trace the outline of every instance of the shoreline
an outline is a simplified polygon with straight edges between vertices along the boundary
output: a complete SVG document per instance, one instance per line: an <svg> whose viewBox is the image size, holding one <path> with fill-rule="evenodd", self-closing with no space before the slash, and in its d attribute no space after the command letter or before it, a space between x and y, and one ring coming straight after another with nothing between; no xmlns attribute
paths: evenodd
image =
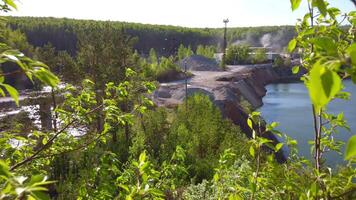
<svg viewBox="0 0 356 200"><path fill-rule="evenodd" d="M266 86L273 83L284 83L297 82L303 73L303 71L296 75L293 75L290 68L274 68L269 64L261 64L263 65L228 66L229 71L219 72L193 71L194 77L188 83L188 96L198 92L208 95L216 106L219 108L223 117L230 119L234 124L238 125L247 136L251 139L252 132L248 126L247 121L249 113L263 106L262 100L267 91ZM169 107L174 107L184 102L185 96L185 87L184 83L178 82L160 84L160 87L153 93L153 100L157 106ZM287 157L282 150L274 154L278 162L287 162ZM267 131L262 137L272 140L274 145L280 142L275 135ZM250 109L248 112L242 102L248 102ZM265 131L265 126L261 128Z"/></svg>

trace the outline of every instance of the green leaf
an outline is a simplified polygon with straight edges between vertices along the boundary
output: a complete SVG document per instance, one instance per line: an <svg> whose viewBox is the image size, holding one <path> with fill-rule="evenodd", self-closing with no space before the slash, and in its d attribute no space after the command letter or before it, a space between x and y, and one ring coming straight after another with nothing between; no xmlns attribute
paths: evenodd
<svg viewBox="0 0 356 200"><path fill-rule="evenodd" d="M272 124L267 124L266 129L266 131L273 131L278 125L279 127L279 123L275 122L270 123Z"/></svg>
<svg viewBox="0 0 356 200"><path fill-rule="evenodd" d="M38 200L50 200L50 199L49 195L40 191L36 191L32 192L33 197Z"/></svg>
<svg viewBox="0 0 356 200"><path fill-rule="evenodd" d="M337 56L337 46L332 38L328 37L318 37L312 40L313 44L319 49L326 52L328 55Z"/></svg>
<svg viewBox="0 0 356 200"><path fill-rule="evenodd" d="M52 87L55 87L59 82L59 81L58 77L54 75L54 74L47 70L43 68L41 68L34 73L34 74L39 80L48 85Z"/></svg>
<svg viewBox="0 0 356 200"><path fill-rule="evenodd" d="M349 160L355 157L356 155L356 135L353 135L349 140L346 147L345 156L345 160Z"/></svg>
<svg viewBox="0 0 356 200"><path fill-rule="evenodd" d="M275 128L280 125L279 124L278 122L273 122L269 125L273 128Z"/></svg>
<svg viewBox="0 0 356 200"><path fill-rule="evenodd" d="M27 191L31 192L42 191L47 191L49 190L45 187L40 187L36 186L36 187L31 186L27 188Z"/></svg>
<svg viewBox="0 0 356 200"><path fill-rule="evenodd" d="M149 193L157 197L164 197L165 196L163 192L158 189L150 189Z"/></svg>
<svg viewBox="0 0 356 200"><path fill-rule="evenodd" d="M334 8L329 8L328 11L329 16L330 14L330 17L336 20L336 18L341 12L338 8L332 7Z"/></svg>
<svg viewBox="0 0 356 200"><path fill-rule="evenodd" d="M6 95L2 88L0 88L0 95L4 97Z"/></svg>
<svg viewBox="0 0 356 200"><path fill-rule="evenodd" d="M13 0L4 0L5 3L15 9L17 9L17 7L15 3L14 4Z"/></svg>
<svg viewBox="0 0 356 200"><path fill-rule="evenodd" d="M139 157L139 161L142 163L144 163L146 160L146 152L142 152Z"/></svg>
<svg viewBox="0 0 356 200"><path fill-rule="evenodd" d="M250 145L249 152L252 157L255 157L255 150L252 145L251 147Z"/></svg>
<svg viewBox="0 0 356 200"><path fill-rule="evenodd" d="M313 196L316 196L319 192L319 184L317 182L313 182L313 184L311 186L310 190Z"/></svg>
<svg viewBox="0 0 356 200"><path fill-rule="evenodd" d="M129 188L128 187L128 186L120 184L118 186L123 189L127 192L130 192Z"/></svg>
<svg viewBox="0 0 356 200"><path fill-rule="evenodd" d="M290 145L295 146L293 145L297 145L297 140L289 140L287 144Z"/></svg>
<svg viewBox="0 0 356 200"><path fill-rule="evenodd" d="M292 73L294 74L298 74L300 68L298 67L300 66L294 66L292 69Z"/></svg>
<svg viewBox="0 0 356 200"><path fill-rule="evenodd" d="M307 85L309 92L310 97L314 106L315 106L316 110L318 110L328 104L333 97L340 91L342 87L342 83L341 79L337 73L328 69L320 64L320 62L317 62L313 67L310 73L309 77L309 81Z"/></svg>
<svg viewBox="0 0 356 200"><path fill-rule="evenodd" d="M355 85L356 83L356 75L352 75L351 79L352 77L352 81Z"/></svg>
<svg viewBox="0 0 356 200"><path fill-rule="evenodd" d="M19 95L17 90L13 87L7 84L1 84L0 82L0 86L6 87L5 88L10 95L14 100L15 101L17 106L19 105Z"/></svg>
<svg viewBox="0 0 356 200"><path fill-rule="evenodd" d="M36 198L31 195L30 194L27 198L27 200L36 200Z"/></svg>
<svg viewBox="0 0 356 200"><path fill-rule="evenodd" d="M267 144L273 142L271 140L264 138L260 138L260 144Z"/></svg>
<svg viewBox="0 0 356 200"><path fill-rule="evenodd" d="M295 39L293 39L289 42L288 46L288 50L289 52L293 52L295 49L297 44L297 40Z"/></svg>
<svg viewBox="0 0 356 200"><path fill-rule="evenodd" d="M347 49L347 54L348 52L350 59L351 57L351 62L355 67L356 65L356 43L354 43Z"/></svg>
<svg viewBox="0 0 356 200"><path fill-rule="evenodd" d="M136 75L136 72L130 68L127 68L125 73L126 77L132 77Z"/></svg>
<svg viewBox="0 0 356 200"><path fill-rule="evenodd" d="M252 121L249 117L247 120L247 123L251 130L252 128L253 130L253 126Z"/></svg>
<svg viewBox="0 0 356 200"><path fill-rule="evenodd" d="M275 152L277 152L283 147L283 143L278 143L275 147Z"/></svg>
<svg viewBox="0 0 356 200"><path fill-rule="evenodd" d="M213 178L214 182L218 182L219 180L219 174L217 173L215 174L214 174Z"/></svg>
<svg viewBox="0 0 356 200"><path fill-rule="evenodd" d="M312 2L314 7L317 7L320 12L323 16L326 16L327 14L327 6L325 1L323 0L313 0L313 2Z"/></svg>
<svg viewBox="0 0 356 200"><path fill-rule="evenodd" d="M228 199L229 200L242 200L243 199L240 195L236 194L231 194Z"/></svg>
<svg viewBox="0 0 356 200"><path fill-rule="evenodd" d="M41 182L46 180L45 177L44 177L41 175L33 175L31 178L29 183L27 184L30 185L34 185L36 183Z"/></svg>
<svg viewBox="0 0 356 200"><path fill-rule="evenodd" d="M10 173L8 165L4 162L5 161L0 160L0 176L3 176L9 178L11 174Z"/></svg>
<svg viewBox="0 0 356 200"><path fill-rule="evenodd" d="M293 11L299 8L301 1L302 0L290 0L291 4L292 11Z"/></svg>
<svg viewBox="0 0 356 200"><path fill-rule="evenodd" d="M264 145L268 147L269 149L274 150L275 148L275 146L270 143L265 143Z"/></svg>

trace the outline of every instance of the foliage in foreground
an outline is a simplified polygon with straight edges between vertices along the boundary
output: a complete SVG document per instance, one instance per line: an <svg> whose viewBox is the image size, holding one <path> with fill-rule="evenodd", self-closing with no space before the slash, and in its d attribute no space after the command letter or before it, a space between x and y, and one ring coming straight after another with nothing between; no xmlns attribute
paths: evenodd
<svg viewBox="0 0 356 200"><path fill-rule="evenodd" d="M303 79L309 91L314 112L315 139L312 143L314 160L309 161L299 157L296 148L297 141L286 137L285 143L274 144L263 136L267 130L278 135L277 123L263 125L258 113L251 113L247 123L253 132L251 140L244 138L238 128L228 121L223 119L219 111L206 96L198 95L188 98L187 107L183 104L175 111L153 108L152 103L147 97L155 88L153 84L138 78L137 73L123 64L122 80L107 83L100 77L89 77L95 80L86 80L78 87L67 87L65 102L54 110L61 122L56 130L34 131L26 136L19 136L6 132L1 132L1 153L0 176L0 199L48 199L47 195L42 193L50 189L51 197L61 199L160 199L166 198L185 199L355 199L355 136L350 139L346 149L345 158L349 163L337 169L330 169L323 161L323 153L332 150L341 151L339 143L333 140L333 136L338 128L348 128L342 114L334 115L326 113L326 105L335 98L349 96L342 92L342 78L350 77L355 81L355 32L347 32L339 27L336 18L338 10L327 6L324 0L309 0L310 11L297 27L299 32L298 36L289 43L289 50L293 51L297 46L302 52L302 66L309 70ZM55 87L59 80L43 64L32 60L13 50L6 43L1 43L0 62L16 62L29 77L36 77L45 84ZM96 64L88 62L96 52L85 42L80 53L81 61L94 70L103 63L110 64L110 56ZM280 151L284 145L290 148L289 160L285 163L276 163L273 154L268 151ZM3 0L0 6L4 11L16 6L11 0ZM18 97L17 91L7 85L1 84L16 101ZM355 26L355 11L348 15L352 31ZM81 130L83 134L78 137L71 134L73 129ZM292 0L292 8L296 10L301 0ZM58 182L48 182L46 178L32 174L43 174ZM10 146L12 140L21 141L24 145ZM99 53L106 52L104 47ZM1 73L0 80L5 76Z"/></svg>

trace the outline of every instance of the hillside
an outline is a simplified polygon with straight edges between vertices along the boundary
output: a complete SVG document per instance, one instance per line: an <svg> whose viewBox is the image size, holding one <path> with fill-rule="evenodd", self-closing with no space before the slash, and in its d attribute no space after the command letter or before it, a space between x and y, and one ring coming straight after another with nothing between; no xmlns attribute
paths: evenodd
<svg viewBox="0 0 356 200"><path fill-rule="evenodd" d="M78 32L81 28L99 24L102 25L109 24L113 25L130 36L135 39L134 49L143 54L147 54L151 48L155 49L159 55L167 56L175 53L181 43L186 46L190 45L194 51L199 44L206 45L216 45L219 47L222 42L223 32L223 28L188 28L176 26L155 25L121 22L105 21L79 20L63 18L49 18L27 17L10 17L8 23L11 28L20 30L25 33L30 43L35 46L43 46L49 42L53 44L57 50L66 50L73 56L76 51L77 36ZM228 44L248 44L252 46L264 46L275 47L278 42L278 48L285 47L294 34L294 27L290 26L268 26L266 27L251 27L229 28L227 34Z"/></svg>

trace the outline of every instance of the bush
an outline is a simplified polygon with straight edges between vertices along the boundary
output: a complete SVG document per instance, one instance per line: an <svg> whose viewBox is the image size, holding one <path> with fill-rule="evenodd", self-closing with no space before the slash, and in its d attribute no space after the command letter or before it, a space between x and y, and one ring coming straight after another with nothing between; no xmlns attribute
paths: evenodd
<svg viewBox="0 0 356 200"><path fill-rule="evenodd" d="M208 58L214 59L214 55L216 51L216 47L214 46L208 46L198 45L196 52L196 55L200 55Z"/></svg>
<svg viewBox="0 0 356 200"><path fill-rule="evenodd" d="M225 63L229 65L244 64L251 62L250 59L250 54L251 50L250 50L249 46L243 45L238 45L234 46L231 46L227 49L225 59Z"/></svg>
<svg viewBox="0 0 356 200"><path fill-rule="evenodd" d="M219 110L210 100L209 97L201 94L197 94L188 98L188 109L183 105L178 108L177 115L172 125L171 132L169 136L168 147L173 148L178 145L182 146L187 152L189 164L191 164L190 173L191 177L195 177L197 182L200 182L204 179L211 178L214 172L213 169L218 163L218 155L228 148L232 148L241 155L248 152L245 149L245 145L247 141L244 134L240 131L239 127L236 126L230 121L223 119ZM171 152L175 149L170 149L169 152Z"/></svg>
<svg viewBox="0 0 356 200"><path fill-rule="evenodd" d="M265 49L264 48L260 48L256 50L255 51L252 58L252 62L256 64L263 63L267 61L268 60L267 56L266 52L267 53Z"/></svg>
<svg viewBox="0 0 356 200"><path fill-rule="evenodd" d="M283 58L279 55L277 55L273 60L273 65L271 66L276 67L284 67L284 62Z"/></svg>

